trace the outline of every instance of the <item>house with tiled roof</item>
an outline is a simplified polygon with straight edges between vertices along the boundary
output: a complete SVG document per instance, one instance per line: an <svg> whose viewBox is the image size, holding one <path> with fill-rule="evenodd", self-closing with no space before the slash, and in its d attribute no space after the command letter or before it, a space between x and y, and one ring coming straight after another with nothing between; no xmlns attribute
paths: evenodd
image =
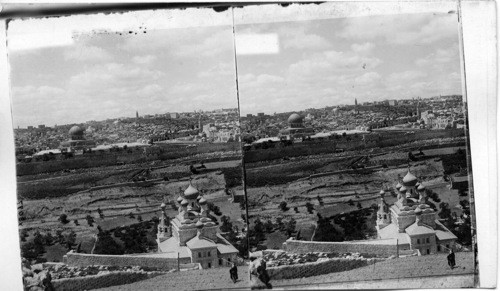
<svg viewBox="0 0 500 291"><path fill-rule="evenodd" d="M426 204L427 199L425 188L409 170L405 177L396 185L395 189L397 193L397 200L394 204L390 206L385 202L384 197L385 192L381 190L380 197L379 209L377 213L377 234L380 239L397 239L400 250L410 249L419 251L421 255L434 254L438 252L446 252L450 249L453 249L457 238L452 232L439 222L436 216L436 211Z"/></svg>
<svg viewBox="0 0 500 291"><path fill-rule="evenodd" d="M165 256L178 257L180 261L184 262L189 260L192 263L200 263L202 268L213 268L225 266L229 266L236 261L238 250L227 241L219 232L219 226L209 214L208 206L206 199L202 197L197 189L190 184L188 188L184 191L184 194L178 197L177 202L179 206L177 215L171 221L169 226L166 222L167 218L165 212L166 204L161 204L162 214L158 228L157 240L158 246L158 252Z"/></svg>

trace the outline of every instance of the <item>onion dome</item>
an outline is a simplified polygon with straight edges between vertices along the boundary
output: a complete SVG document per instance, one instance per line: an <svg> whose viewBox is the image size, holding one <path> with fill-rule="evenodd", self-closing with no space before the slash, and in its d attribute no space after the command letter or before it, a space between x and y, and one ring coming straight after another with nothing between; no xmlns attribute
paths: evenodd
<svg viewBox="0 0 500 291"><path fill-rule="evenodd" d="M417 190L422 191L426 189L424 185L422 184L420 184L417 189Z"/></svg>
<svg viewBox="0 0 500 291"><path fill-rule="evenodd" d="M205 223L205 227L206 225L207 227L217 225L212 221L208 221L210 222Z"/></svg>
<svg viewBox="0 0 500 291"><path fill-rule="evenodd" d="M385 191L382 189L379 193L382 198L385 194Z"/></svg>
<svg viewBox="0 0 500 291"><path fill-rule="evenodd" d="M414 212L416 216L417 215L421 215L422 213L422 209L418 207L417 207Z"/></svg>
<svg viewBox="0 0 500 291"><path fill-rule="evenodd" d="M204 224L200 221L199 221L195 224L198 229L199 229L203 228Z"/></svg>
<svg viewBox="0 0 500 291"><path fill-rule="evenodd" d="M165 202L164 204L163 202L160 207L162 210L165 210L166 206Z"/></svg>
<svg viewBox="0 0 500 291"><path fill-rule="evenodd" d="M418 181L416 177L408 170L408 172L404 178L403 179L403 185L406 186L415 186L415 185Z"/></svg>
<svg viewBox="0 0 500 291"><path fill-rule="evenodd" d="M398 190L402 187L401 183L398 182L396 186L396 190L397 188Z"/></svg>
<svg viewBox="0 0 500 291"><path fill-rule="evenodd" d="M289 122L287 123L300 123L302 122L302 118L299 114L295 113L294 113L290 115L287 121Z"/></svg>
<svg viewBox="0 0 500 291"><path fill-rule="evenodd" d="M404 186L403 185L400 189L399 187L399 191L404 192L408 189Z"/></svg>
<svg viewBox="0 0 500 291"><path fill-rule="evenodd" d="M176 200L176 201L180 203L183 199L180 195Z"/></svg>
<svg viewBox="0 0 500 291"><path fill-rule="evenodd" d="M201 205L203 205L207 204L207 200L206 199L202 197L199 201L198 203Z"/></svg>
<svg viewBox="0 0 500 291"><path fill-rule="evenodd" d="M190 184L188 188L184 191L184 195L185 199L196 199L198 197L199 193L199 191L194 187Z"/></svg>
<svg viewBox="0 0 500 291"><path fill-rule="evenodd" d="M189 203L187 200L183 199L180 204L182 205L180 206L187 206Z"/></svg>

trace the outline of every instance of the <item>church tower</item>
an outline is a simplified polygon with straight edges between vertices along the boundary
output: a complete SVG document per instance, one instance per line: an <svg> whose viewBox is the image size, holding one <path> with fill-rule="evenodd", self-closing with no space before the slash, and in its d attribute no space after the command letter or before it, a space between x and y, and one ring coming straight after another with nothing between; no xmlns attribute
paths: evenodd
<svg viewBox="0 0 500 291"><path fill-rule="evenodd" d="M378 229L381 229L385 227L391 223L389 208L384 198L385 194L385 190L381 190L380 193L380 200L377 215L377 222L376 222Z"/></svg>

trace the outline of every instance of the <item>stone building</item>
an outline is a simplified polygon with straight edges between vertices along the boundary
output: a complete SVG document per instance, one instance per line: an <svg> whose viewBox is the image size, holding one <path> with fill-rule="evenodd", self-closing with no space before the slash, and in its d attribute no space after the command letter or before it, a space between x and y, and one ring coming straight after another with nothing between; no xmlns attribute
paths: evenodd
<svg viewBox="0 0 500 291"><path fill-rule="evenodd" d="M163 253L166 257L169 254L174 257L178 257L181 262L201 263L202 268L213 268L227 266L236 261L238 250L227 241L219 232L219 226L210 215L206 199L202 197L197 189L190 184L183 194L177 198L178 207L178 214L168 223L168 218L165 212L165 204L161 205L162 213L157 234L158 252Z"/></svg>
<svg viewBox="0 0 500 291"><path fill-rule="evenodd" d="M308 128L304 127L303 121L303 117L296 113L292 113L289 117L287 121L290 127L284 129L279 132L280 139L292 140L297 139L306 138L311 136L315 134L314 129L312 128Z"/></svg>
<svg viewBox="0 0 500 291"><path fill-rule="evenodd" d="M68 133L70 138L67 141L61 142L60 146L61 152L72 152L91 149L96 146L95 142L91 140L86 140L84 136L84 129L78 126L73 126Z"/></svg>
<svg viewBox="0 0 500 291"><path fill-rule="evenodd" d="M403 250L407 249L418 250L422 255L433 254L440 252L446 252L450 249L453 249L457 237L436 219L436 212L426 203L427 199L425 186L418 182L418 180L409 170L406 175L395 187L397 194L397 200L393 205L389 205L385 202L383 190L380 194L380 200L376 226L379 239L387 239L392 238L398 240L399 249Z"/></svg>

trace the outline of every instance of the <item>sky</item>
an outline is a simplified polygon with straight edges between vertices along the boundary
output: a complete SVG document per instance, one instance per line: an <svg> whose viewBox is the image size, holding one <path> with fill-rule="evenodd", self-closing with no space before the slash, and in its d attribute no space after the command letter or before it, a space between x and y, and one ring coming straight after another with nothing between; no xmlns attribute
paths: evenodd
<svg viewBox="0 0 500 291"><path fill-rule="evenodd" d="M49 126L129 116L164 113L237 107L235 56L231 11L216 13L210 10L201 16L187 11L165 17L151 17L147 13L109 17L52 18L9 22L8 47L11 76L11 93L14 127L43 124ZM454 94L461 94L461 78L456 14L427 14L392 15L251 24L235 21L238 78L241 115L262 112L267 114L345 104L354 104L354 97L360 102ZM192 24L200 19L211 21Z"/></svg>

